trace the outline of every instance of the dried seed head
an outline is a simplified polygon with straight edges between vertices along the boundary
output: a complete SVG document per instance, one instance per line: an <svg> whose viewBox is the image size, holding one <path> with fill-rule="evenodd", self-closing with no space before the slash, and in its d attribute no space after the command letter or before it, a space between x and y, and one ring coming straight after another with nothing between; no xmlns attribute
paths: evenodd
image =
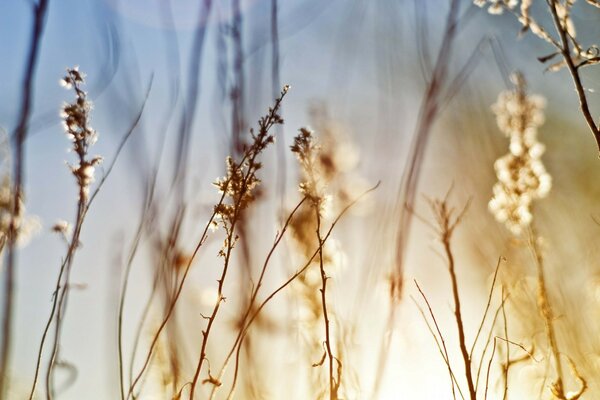
<svg viewBox="0 0 600 400"><path fill-rule="evenodd" d="M80 88L84 83L85 75L78 70L78 66L67 70L67 75L62 79L61 83L68 89L74 89L76 97L73 102L64 104L61 110L61 116L63 119L63 125L67 135L72 144L71 150L77 155L79 163L75 166L69 167L78 182L80 201L86 202L89 192L89 186L94 180L94 176L95 166L101 163L102 157L96 156L90 160L88 156L89 147L96 143L98 137L97 132L89 125L89 118L92 107L92 103L87 100L87 93Z"/></svg>

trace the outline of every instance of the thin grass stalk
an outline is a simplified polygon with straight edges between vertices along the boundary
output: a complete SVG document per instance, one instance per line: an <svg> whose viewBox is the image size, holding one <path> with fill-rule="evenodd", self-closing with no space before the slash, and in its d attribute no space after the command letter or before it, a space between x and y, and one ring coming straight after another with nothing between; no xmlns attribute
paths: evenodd
<svg viewBox="0 0 600 400"><path fill-rule="evenodd" d="M22 99L20 107L18 123L15 133L14 184L12 191L11 218L8 235L8 252L5 276L4 301L4 306L2 324L2 341L0 345L0 398L8 392L10 355L12 335L12 328L14 307L15 269L17 255L16 247L18 231L15 221L21 214L20 203L20 197L23 193L25 160L25 142L28 132L28 126L34 94L33 89L34 78L39 56L39 51L45 23L48 0L39 0L38 4L33 4L33 15L34 19L22 88Z"/></svg>
<svg viewBox="0 0 600 400"><path fill-rule="evenodd" d="M318 205L316 205L315 209L317 224L316 232L319 245L319 267L321 279L321 286L320 290L321 296L321 303L323 312L325 340L324 345L327 354L329 371L329 396L330 400L337 400L338 396L337 393L340 382L336 382L334 375L334 366L333 368L334 357L331 346L330 329L330 324L326 297L327 281L329 279L324 268L323 255L323 240L321 236L321 213Z"/></svg>
<svg viewBox="0 0 600 400"><path fill-rule="evenodd" d="M559 47L561 54L566 64L573 81L580 104L580 108L588 126L593 134L599 151L600 151L600 129L596 123L591 113L588 102L585 89L582 82L578 67L575 64L571 56L570 44L565 25L561 21L556 6L556 0L547 0L548 5L550 10L556 30L560 36L561 44Z"/></svg>
<svg viewBox="0 0 600 400"><path fill-rule="evenodd" d="M563 368L553 323L554 318L552 309L549 299L545 274L544 259L538 244L539 239L533 227L528 227L528 244L536 266L538 290L538 309L544 321L546 336L554 362L557 377L553 385L553 390L560 399L564 398Z"/></svg>
<svg viewBox="0 0 600 400"><path fill-rule="evenodd" d="M140 108L139 112L120 142L109 166L84 207L83 213L81 217L81 225L86 215L101 189L110 175L125 145L140 122L152 85L152 80L151 78L143 102ZM61 287L61 283L68 259L66 256L61 265L53 294L53 302L50 314L46 323L40 342L36 359L36 365L32 384L29 397L29 400L33 399L38 382L43 351L49 331L58 307L58 294Z"/></svg>
<svg viewBox="0 0 600 400"><path fill-rule="evenodd" d="M274 252L283 238L288 228L291 221L295 214L308 198L304 197L296 206L288 216L281 230L277 235L274 243L268 253L262 268L256 285L252 292L247 308L242 318L242 322L236 338L217 376L212 391L211 389L210 399L213 399L220 384L229 362L238 345L244 334L245 328L250 314L253 308L260 290L262 286L268 265L272 257Z"/></svg>
<svg viewBox="0 0 600 400"><path fill-rule="evenodd" d="M463 319L461 311L461 306L458 285L458 281L455 268L455 261L450 242L452 231L449 225L446 225L442 238L443 245L448 264L448 269L451 278L454 307L454 312L458 331L460 351L464 362L465 376L471 400L476 400L476 394L471 367L471 359L467 350Z"/></svg>
<svg viewBox="0 0 600 400"><path fill-rule="evenodd" d="M227 400L232 399L235 391L239 369L240 355L243 345L245 336L253 323L263 309L276 295L282 291L293 282L309 268L319 253L319 247L316 248L305 264L269 295L265 299L257 308L250 317L244 329L244 332L237 346L233 382ZM352 207L365 196L374 191L379 187L380 183L379 181L376 185L362 193L354 199L341 210L331 224L325 235L322 237L323 243L326 243L336 225L346 213Z"/></svg>
<svg viewBox="0 0 600 400"><path fill-rule="evenodd" d="M506 352L506 365L503 369L504 387L502 400L506 400L508 396L508 389L509 369L511 365L510 355L510 351L507 318L505 304L506 303L502 302L501 306L504 325L504 333L506 341L505 340ZM502 296L504 299L504 295L505 290L503 286L502 291Z"/></svg>
<svg viewBox="0 0 600 400"><path fill-rule="evenodd" d="M127 400L133 393L133 391L147 368L151 357L160 335L170 318L183 289L184 284L188 275L192 264L200 249L208 237L209 230L214 224L217 214L217 207L223 205L226 197L226 191L223 191L217 204L207 222L199 240L187 264L180 282L179 282L171 303L168 307L167 312L154 336L142 367L131 384L128 393ZM282 96L278 98L271 112L276 112L286 92L282 92ZM248 159L246 154L238 164L238 169ZM269 123L274 123L274 114L270 114L268 120Z"/></svg>
<svg viewBox="0 0 600 400"><path fill-rule="evenodd" d="M182 277L178 285L170 305L169 305L165 316L162 321L153 338L143 363L142 367L130 385L126 399L129 399L133 394L134 389L142 377L149 364L161 333L163 329L164 329L172 314L183 289L186 280L194 260L200 249L208 237L208 232L216 217L216 211L213 211L207 222L198 242L187 264ZM224 192L217 204L222 204L226 195Z"/></svg>
<svg viewBox="0 0 600 400"><path fill-rule="evenodd" d="M207 222L199 240L187 264L181 280L177 286L171 304L168 306L166 314L157 331L154 336L142 367L131 384L128 393L127 399L132 396L135 388L147 368L160 335L168 322L174 310L176 304L180 296L191 266L201 247L207 239L209 229L215 224L218 212L217 209L224 204L227 193L226 186L221 195L219 200ZM267 130L277 122L276 117L276 113L287 91L287 86L277 100L264 122ZM245 154L235 168L237 171L247 160L254 162L254 159L249 160L250 154Z"/></svg>
<svg viewBox="0 0 600 400"><path fill-rule="evenodd" d="M242 196L240 196L235 207L235 213L232 224L228 229L226 241L227 245L225 252L224 264L222 272L218 281L218 298L213 309L208 321L206 329L202 331L203 340L201 345L200 356L190 389L190 400L193 400L195 390L203 364L206 359L206 349L210 333L221 304L224 300L223 289L230 263L230 259L236 238L234 237L236 225L240 220L242 211L240 207ZM249 169L244 179L244 185L246 185L251 173L251 169ZM250 164L253 163L257 154L254 154L250 159ZM238 167L241 168L242 164L241 162Z"/></svg>
<svg viewBox="0 0 600 400"><path fill-rule="evenodd" d="M202 367L206 358L206 350L211 330L221 305L225 298L223 294L224 283L230 266L230 261L233 249L238 237L236 226L244 221L243 213L245 206L242 202L249 193L251 182L256 179L255 174L260 167L256 160L267 145L273 141L273 137L267 135L271 128L276 125L283 122L278 113L281 103L290 87L285 86L276 100L274 106L270 108L268 114L259 120L259 131L257 135L251 132L254 142L248 148L244 149L242 160L235 165L232 160L231 175L220 187L223 192L223 200L227 194L229 185L233 185L232 180L239 173L243 173L242 178L237 192L232 195L234 202L231 215L227 216L221 215L222 220L229 219L222 224L226 232L225 250L221 249L220 254L224 259L222 273L218 281L218 298L208 319L207 327L202 332L202 341L199 358L190 389L190 400L193 400L196 387ZM247 171L242 171L247 160Z"/></svg>

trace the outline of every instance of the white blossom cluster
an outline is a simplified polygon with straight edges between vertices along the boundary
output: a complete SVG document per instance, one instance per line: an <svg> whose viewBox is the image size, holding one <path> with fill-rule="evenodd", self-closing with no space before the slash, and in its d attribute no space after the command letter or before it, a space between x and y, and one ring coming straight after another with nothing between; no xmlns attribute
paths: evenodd
<svg viewBox="0 0 600 400"><path fill-rule="evenodd" d="M491 108L496 115L498 127L510 140L509 153L497 160L494 165L498 179L493 188L493 197L489 203L489 208L499 222L504 223L513 234L517 235L531 223L532 217L530 207L533 200L545 197L551 188L551 178L540 159L544 151L544 146L537 141L537 131L544 121L543 109L545 105L545 99L539 96L527 94L523 78L519 75L515 75L513 80L516 86L515 90L502 92L499 96L497 101Z"/></svg>

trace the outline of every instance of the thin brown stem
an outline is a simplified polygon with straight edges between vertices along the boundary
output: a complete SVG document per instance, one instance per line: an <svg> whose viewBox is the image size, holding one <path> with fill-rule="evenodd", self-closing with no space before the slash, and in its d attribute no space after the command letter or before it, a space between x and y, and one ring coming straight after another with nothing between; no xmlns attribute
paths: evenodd
<svg viewBox="0 0 600 400"><path fill-rule="evenodd" d="M288 216L281 230L277 235L274 243L268 253L264 263L256 285L251 294L250 300L241 321L241 325L234 343L226 357L222 367L217 376L215 381L220 382L224 374L228 364L235 350L238 346L244 335L245 329L249 316L253 309L259 292L262 286L267 268L272 257L279 244L283 238L295 214L305 202L308 198L304 197L296 206ZM218 385L214 385L210 395L210 399L214 399Z"/></svg>
<svg viewBox="0 0 600 400"><path fill-rule="evenodd" d="M553 384L553 393L555 390L559 398L564 398L563 373L562 364L554 327L553 322L554 317L552 308L550 304L545 275L544 259L539 245L539 239L534 229L531 226L528 230L528 243L536 265L538 290L538 305L539 311L544 321L546 335L555 366L555 371L557 376L556 380Z"/></svg>
<svg viewBox="0 0 600 400"><path fill-rule="evenodd" d="M504 325L504 333L506 340L506 364L503 369L504 374L503 379L504 377L504 387L502 400L506 400L508 396L508 387L509 371L511 364L510 355L510 351L507 319L506 310L504 303L504 301L501 305ZM502 286L502 296L504 299L504 293L505 289Z"/></svg>
<svg viewBox="0 0 600 400"><path fill-rule="evenodd" d="M251 326L263 309L275 296L286 288L307 270L312 264L319 253L319 247L318 246L306 262L303 267L298 270L268 296L263 301L256 309L250 317L245 327L237 348L236 354L233 383L227 398L231 399L235 390L239 368L239 360L245 337ZM353 200L341 210L335 219L334 219L325 235L322 237L323 243L327 242L333 230L339 221L346 213L353 206L365 196L377 189L381 183L379 181L375 186L367 190Z"/></svg>
<svg viewBox="0 0 600 400"><path fill-rule="evenodd" d="M466 345L463 317L462 318L460 299L458 285L458 281L455 269L455 262L450 243L450 236L445 234L442 240L448 263L448 269L451 277L453 297L455 308L454 312L458 331L460 349L464 363L465 375L471 400L476 400L476 396L471 367L471 360Z"/></svg>
<svg viewBox="0 0 600 400"><path fill-rule="evenodd" d="M452 186L444 198L440 200L429 199L430 206L434 214L435 221L437 225L435 231L438 235L444 250L444 254L450 276L454 306L454 313L458 332L459 346L464 365L465 376L467 383L470 400L476 400L476 390L473 377L471 356L467 348L463 316L462 315L458 281L454 256L451 245L451 240L455 229L462 220L470 203L471 202L467 202L463 209L457 212L454 208L448 206L448 201L452 188Z"/></svg>
<svg viewBox="0 0 600 400"><path fill-rule="evenodd" d="M328 358L329 374L329 396L330 400L337 400L338 396L337 393L340 382L336 382L334 375L334 367L333 365L334 357L331 346L330 329L330 323L328 311L326 293L328 276L326 274L323 259L323 240L321 234L321 222L320 205L318 204L314 204L317 223L316 233L319 245L319 267L321 279L321 286L320 290L321 296L321 302L323 314L325 339L324 344Z"/></svg>
<svg viewBox="0 0 600 400"><path fill-rule="evenodd" d="M578 97L580 104L580 108L588 126L593 134L599 151L600 151L600 129L596 123L590 110L588 101L578 68L575 64L571 56L570 44L565 25L561 20L556 7L556 0L547 0L550 11L556 29L560 37L561 42L560 51L563 58L566 64L573 81Z"/></svg>
<svg viewBox="0 0 600 400"><path fill-rule="evenodd" d="M273 142L273 137L267 134L273 126L282 122L281 118L278 114L281 103L289 88L285 87L275 102L274 107L269 109L268 114L259 120L259 131L257 135L251 134L254 141L250 147L245 150L241 161L233 166L230 177L225 183L223 195L228 194L228 185L235 185L232 181L237 174L243 174L238 189L233 188L234 194L229 193L233 198L233 211L231 216L221 215L226 233L225 249L220 252L224 259L222 272L218 282L218 297L208 321L206 328L202 332L202 341L199 358L190 389L190 400L194 399L195 391L203 364L206 359L206 351L211 330L221 305L225 298L223 290L226 277L229 269L232 252L238 238L237 227L243 220L243 213L246 206L244 202L251 189L250 186L260 165L256 160L269 143ZM246 171L243 166L247 165Z"/></svg>

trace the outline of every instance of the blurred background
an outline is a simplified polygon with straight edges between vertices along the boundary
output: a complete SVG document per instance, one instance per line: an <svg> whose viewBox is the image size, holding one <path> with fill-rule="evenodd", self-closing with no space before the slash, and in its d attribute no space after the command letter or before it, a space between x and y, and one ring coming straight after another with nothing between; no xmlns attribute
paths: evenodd
<svg viewBox="0 0 600 400"><path fill-rule="evenodd" d="M443 36L450 1L284 0L176 1L50 0L35 81L35 94L26 148L26 212L39 218L40 229L19 252L11 376L14 399L26 398L33 375L39 341L51 306L52 293L65 245L51 230L56 221L75 219L77 191L65 161L75 162L58 116L60 107L73 96L58 84L68 67L76 66L88 76L85 88L94 104L91 122L100 137L92 152L111 160L121 140L141 111L141 118L87 218L73 268L73 288L64 327L60 356L74 367L56 372L61 399L111 399L119 397L116 343L118 303L124 268L154 172L158 176L155 191L156 235L145 235L133 265L124 311L124 347L129 356L140 317L152 288L160 237L167 238L174 212L186 204L179 244L182 252L190 254L219 195L211 182L224 174L225 160L272 103L284 84L292 86L281 108L285 124L276 131L277 143L263 155L261 202L252 210L246 263L256 272L262 263L285 214L299 201L297 163L288 149L299 128L309 125L319 137L330 138L350 197L382 181L380 187L341 221L331 242L338 257L332 274L330 298L347 341L347 398L371 398L373 386L381 379L379 398L451 399L447 369L411 296L421 303L413 279L425 290L448 342L456 341L449 281L444 263L436 254L436 236L420 220L413 221L405 258L403 295L390 328L390 278L396 269L401 183L411 152L425 93ZM493 16L466 0L461 2L458 28L447 62L446 98L439 108L424 155L414 206L418 215L431 217L424 196L443 196L452 185L451 202L459 208L471 198L471 206L454 239L465 318L471 341L482 314L498 257L507 257L504 280L514 293L511 311L511 337L535 337L535 306L528 311L523 304L536 304L530 280L534 273L528 255L486 209L496 179L493 162L507 152L508 140L499 132L490 108L500 92L509 88L508 73L519 69L527 78L530 91L547 98L546 119L538 138L548 147L543 160L554 182L549 197L536 204L535 219L549 249L549 277L560 311L557 325L587 372L600 367L600 347L594 342L600 297L600 268L597 251L600 183L597 149L581 115L568 73L549 73L537 59L553 50L531 34L519 35L520 26L512 15ZM304 383L309 366L299 324L304 311L291 289L266 309L265 339L256 339L252 381L266 382L267 390L251 397L248 384L237 393L241 398L313 398L313 388ZM0 2L0 125L10 137L16 125L32 21L31 0ZM195 262L178 307L175 335L182 357L183 382L193 371L204 321L200 314L210 311L220 265L216 255L223 238L212 236ZM539 393L544 363L528 362L510 376L516 399ZM215 366L229 345L238 307L234 301L225 303L210 349ZM274 288L303 264L291 241L281 247L267 279L267 288ZM599 12L582 4L572 11L580 39L590 46L600 34ZM597 110L600 76L593 66L583 72L592 109ZM241 268L232 274L224 292L235 299L247 277ZM159 322L163 309L158 299L149 315L141 342ZM165 398L149 378L142 398ZM383 372L378 365L380 348L387 339L391 343ZM460 369L457 346L451 346L450 353ZM503 382L492 380L491 390L498 394ZM542 8L533 10L545 22ZM10 162L3 162L4 174L9 172ZM515 339L529 349L526 339Z"/></svg>

